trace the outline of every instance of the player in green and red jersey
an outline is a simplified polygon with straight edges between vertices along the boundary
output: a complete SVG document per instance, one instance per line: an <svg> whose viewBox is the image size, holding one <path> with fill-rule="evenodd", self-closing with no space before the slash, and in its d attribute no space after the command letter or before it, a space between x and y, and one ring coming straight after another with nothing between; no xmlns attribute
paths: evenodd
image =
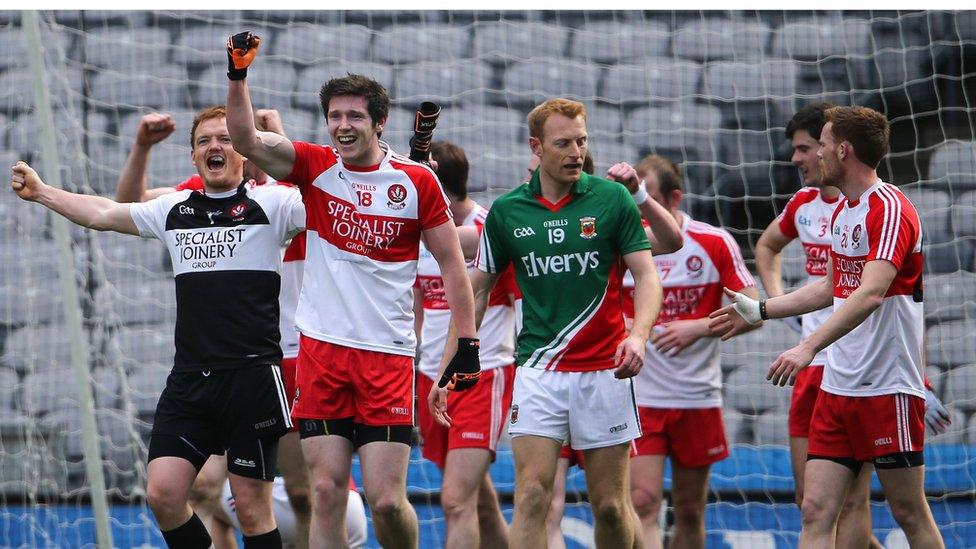
<svg viewBox="0 0 976 549"><path fill-rule="evenodd" d="M587 146L584 106L574 101L554 98L536 107L528 116L531 150L541 161L530 181L496 200L487 217L472 278L478 312L483 314L489 293L501 271L513 264L523 301L523 322L518 339L517 370L510 424L516 468L515 513L510 534L511 547L537 547L545 545L545 524L557 460L563 440L571 439L573 448L584 451L589 496L596 523L596 540L599 547L630 546L634 530L628 491L630 442L640 435L632 379L643 365L644 345L661 304L661 287L635 202L622 185L581 172ZM632 271L636 280L635 321L629 333L625 330L621 305L621 281L625 267ZM447 425L446 391L436 388L428 395L432 414ZM454 356L450 335L444 356Z"/></svg>

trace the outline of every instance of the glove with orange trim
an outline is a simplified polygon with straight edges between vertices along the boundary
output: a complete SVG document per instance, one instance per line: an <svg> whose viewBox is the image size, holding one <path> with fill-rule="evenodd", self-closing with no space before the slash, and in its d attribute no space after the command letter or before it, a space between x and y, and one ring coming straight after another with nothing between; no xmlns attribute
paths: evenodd
<svg viewBox="0 0 976 549"><path fill-rule="evenodd" d="M458 338L457 351L446 368L438 383L438 387L456 391L463 391L474 387L481 375L480 361L479 357L480 341L475 338Z"/></svg>
<svg viewBox="0 0 976 549"><path fill-rule="evenodd" d="M230 80L242 80L246 78L248 68L255 58L257 54L261 38L246 31L234 35L228 38L227 44L228 64L228 71L227 75Z"/></svg>

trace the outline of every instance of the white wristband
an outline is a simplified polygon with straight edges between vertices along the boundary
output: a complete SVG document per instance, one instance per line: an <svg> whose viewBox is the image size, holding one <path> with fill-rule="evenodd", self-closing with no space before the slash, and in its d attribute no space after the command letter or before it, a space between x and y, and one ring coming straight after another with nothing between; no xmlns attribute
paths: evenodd
<svg viewBox="0 0 976 549"><path fill-rule="evenodd" d="M641 180L637 191L631 194L632 198L638 206L642 204L647 200L648 196L644 180Z"/></svg>

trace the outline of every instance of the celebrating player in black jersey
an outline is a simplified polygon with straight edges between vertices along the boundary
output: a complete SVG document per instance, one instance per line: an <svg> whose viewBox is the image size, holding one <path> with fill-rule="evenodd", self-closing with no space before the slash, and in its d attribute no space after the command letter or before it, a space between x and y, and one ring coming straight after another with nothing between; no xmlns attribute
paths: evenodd
<svg viewBox="0 0 976 549"><path fill-rule="evenodd" d="M279 327L280 243L305 226L305 211L298 192L285 186L251 186L243 183L243 157L232 149L223 107L211 107L197 114L191 130L192 159L204 183L204 194L184 189L140 204L120 204L108 198L71 193L46 185L29 165L19 161L12 169L11 187L22 199L38 202L81 226L160 239L167 244L173 265L177 297L176 350L174 367L157 406L149 450L147 499L169 547L206 548L212 543L205 527L186 502L195 475L210 455L227 452L228 468L246 548L282 547L272 512L271 497L277 440L291 425L280 369Z"/></svg>

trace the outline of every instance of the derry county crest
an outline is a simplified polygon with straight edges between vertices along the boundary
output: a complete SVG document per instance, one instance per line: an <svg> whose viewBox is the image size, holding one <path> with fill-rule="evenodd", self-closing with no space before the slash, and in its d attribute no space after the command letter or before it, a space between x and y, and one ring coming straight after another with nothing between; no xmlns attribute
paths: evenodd
<svg viewBox="0 0 976 549"><path fill-rule="evenodd" d="M580 217L580 237L588 240L597 237L596 226L596 217Z"/></svg>

